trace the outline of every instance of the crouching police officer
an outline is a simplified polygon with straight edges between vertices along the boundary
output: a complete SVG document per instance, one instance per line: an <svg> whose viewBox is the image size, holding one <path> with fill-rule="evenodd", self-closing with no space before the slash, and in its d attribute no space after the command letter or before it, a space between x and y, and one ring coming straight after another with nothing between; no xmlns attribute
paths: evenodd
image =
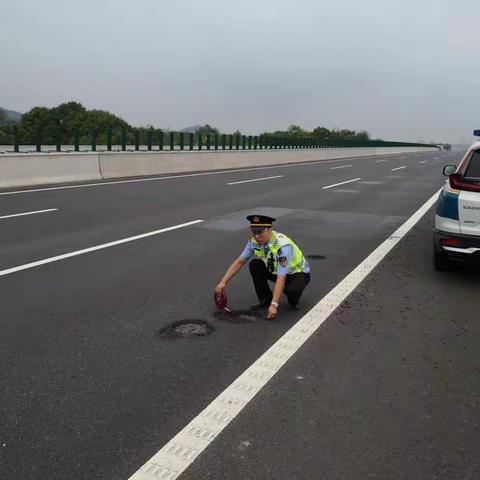
<svg viewBox="0 0 480 480"><path fill-rule="evenodd" d="M215 289L216 293L224 292L227 284L231 279L245 264L250 258L254 257L250 262L249 266L256 293L260 301L250 308L255 309L268 308L267 319L273 319L277 316L280 297L284 291L291 307L296 309L303 291L310 280L310 267L299 247L289 237L272 229L272 224L276 219L263 215L251 215L246 217L250 222L250 227L252 235L241 254L231 265ZM268 280L275 282L273 294L269 286Z"/></svg>

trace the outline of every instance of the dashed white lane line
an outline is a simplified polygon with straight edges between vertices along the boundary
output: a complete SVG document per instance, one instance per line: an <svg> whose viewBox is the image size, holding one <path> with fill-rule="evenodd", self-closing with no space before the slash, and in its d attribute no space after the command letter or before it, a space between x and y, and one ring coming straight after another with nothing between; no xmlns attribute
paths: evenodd
<svg viewBox="0 0 480 480"><path fill-rule="evenodd" d="M322 187L322 189L327 189L334 188L334 187L350 183L355 182L361 180L361 178L356 178L354 179L353 179L346 181L330 185Z"/></svg>
<svg viewBox="0 0 480 480"><path fill-rule="evenodd" d="M385 159L380 159L382 160L377 160L373 162L375 163L380 163L388 161Z"/></svg>
<svg viewBox="0 0 480 480"><path fill-rule="evenodd" d="M51 263L73 257L122 244L145 238L192 225L203 222L203 220L195 220L189 222L161 229L126 238L91 247L67 253L33 262L10 268L0 271L0 276L8 275L13 273Z"/></svg>
<svg viewBox="0 0 480 480"><path fill-rule="evenodd" d="M176 480L248 404L326 320L345 299L353 291L425 214L437 200L437 192L399 228L378 247L304 316L243 373L173 438L165 445L135 473L131 476L129 480Z"/></svg>
<svg viewBox="0 0 480 480"><path fill-rule="evenodd" d="M277 175L279 176L274 176L259 178L233 182L227 183L227 185L234 185L246 183L262 181L274 179L279 178L281 178L285 175Z"/></svg>
<svg viewBox="0 0 480 480"><path fill-rule="evenodd" d="M205 172L192 173L173 175L168 175L145 178L139 178L127 180L118 180L85 184L68 185L53 187L46 187L24 190L20 190L0 192L0 196L5 195L13 195L29 193L43 192L73 189L127 184L149 182L184 178L210 176L228 174L251 171L298 167L315 165L336 163L340 162L372 158L372 156L366 156L364 157L354 157L324 160L301 162L285 164L279 164L264 166L224 170Z"/></svg>
<svg viewBox="0 0 480 480"><path fill-rule="evenodd" d="M46 209L37 211L33 211L20 213L1 216L0 215L0 220L3 219L7 219L11 218L24 216L37 214L50 212L57 211L59 210L55 208L51 208L53 209Z"/></svg>
<svg viewBox="0 0 480 480"><path fill-rule="evenodd" d="M391 169L391 171L395 171L400 170L406 168L406 166L403 166L399 167Z"/></svg>
<svg viewBox="0 0 480 480"><path fill-rule="evenodd" d="M423 164L429 162L426 160L422 161L420 161L419 164Z"/></svg>
<svg viewBox="0 0 480 480"><path fill-rule="evenodd" d="M367 155L369 156L350 157L325 160L299 162L286 164L279 164L264 166L225 170L193 173L174 175L160 176L145 178L139 178L127 180L120 180L82 184L68 185L53 187L46 187L24 190L20 190L0 192L0 195L13 195L39 192L52 191L103 186L148 182L174 179L206 176L228 174L240 172L260 170L297 167L348 161L370 159L377 155ZM396 155L396 153L387 153L386 155Z"/></svg>
<svg viewBox="0 0 480 480"><path fill-rule="evenodd" d="M335 167L331 167L332 170L345 168L352 167L354 166L350 164L351 165L344 165Z"/></svg>
<svg viewBox="0 0 480 480"><path fill-rule="evenodd" d="M328 190L332 193L342 193L353 194L357 194L361 192L359 190L349 189L343 189L340 188L336 189Z"/></svg>

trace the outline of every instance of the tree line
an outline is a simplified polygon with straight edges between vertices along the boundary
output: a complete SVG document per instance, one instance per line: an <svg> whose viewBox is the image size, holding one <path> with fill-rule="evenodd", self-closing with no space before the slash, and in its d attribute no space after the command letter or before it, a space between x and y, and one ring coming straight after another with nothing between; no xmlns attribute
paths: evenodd
<svg viewBox="0 0 480 480"><path fill-rule="evenodd" d="M139 131L140 143L146 144L148 132L152 130L153 126L139 127L134 127L121 118L107 111L94 109L88 110L80 103L71 101L51 108L37 106L22 115L19 123L7 119L4 112L0 109L0 144L13 144L12 127L18 125L19 137L19 143L28 145L35 144L37 132L41 131L41 140L43 144L55 144L59 134L61 144L73 144L76 130L80 135L80 144L90 144L92 137L92 132L96 131L96 143L101 144L107 144L107 129L112 128L112 144L120 144L122 140L122 134L126 136L127 143L133 144L135 136L135 131ZM345 129L329 129L325 127L317 127L311 131L305 130L297 125L291 125L286 131L263 132L264 136L282 139L305 138L315 138L323 140L357 140L361 141L370 140L367 131L357 131ZM202 136L220 134L219 129L207 124L197 129L195 133ZM175 140L178 141L179 133L175 131ZM233 135L241 135L241 132L237 130Z"/></svg>

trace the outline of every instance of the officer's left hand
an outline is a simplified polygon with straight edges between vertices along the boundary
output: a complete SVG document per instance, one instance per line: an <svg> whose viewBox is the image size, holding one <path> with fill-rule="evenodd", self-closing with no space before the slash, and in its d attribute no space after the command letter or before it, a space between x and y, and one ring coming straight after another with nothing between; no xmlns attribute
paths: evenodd
<svg viewBox="0 0 480 480"><path fill-rule="evenodd" d="M278 310L274 305L270 305L268 310L267 319L272 320L277 316Z"/></svg>

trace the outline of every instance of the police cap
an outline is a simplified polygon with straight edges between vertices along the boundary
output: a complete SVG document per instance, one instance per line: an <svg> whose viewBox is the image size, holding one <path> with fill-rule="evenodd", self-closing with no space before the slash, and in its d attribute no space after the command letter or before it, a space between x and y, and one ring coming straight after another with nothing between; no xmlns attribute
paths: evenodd
<svg viewBox="0 0 480 480"><path fill-rule="evenodd" d="M250 215L246 217L247 219L250 223L250 228L253 230L261 231L265 229L265 228L269 228L272 227L272 223L276 221L276 219L265 215Z"/></svg>

